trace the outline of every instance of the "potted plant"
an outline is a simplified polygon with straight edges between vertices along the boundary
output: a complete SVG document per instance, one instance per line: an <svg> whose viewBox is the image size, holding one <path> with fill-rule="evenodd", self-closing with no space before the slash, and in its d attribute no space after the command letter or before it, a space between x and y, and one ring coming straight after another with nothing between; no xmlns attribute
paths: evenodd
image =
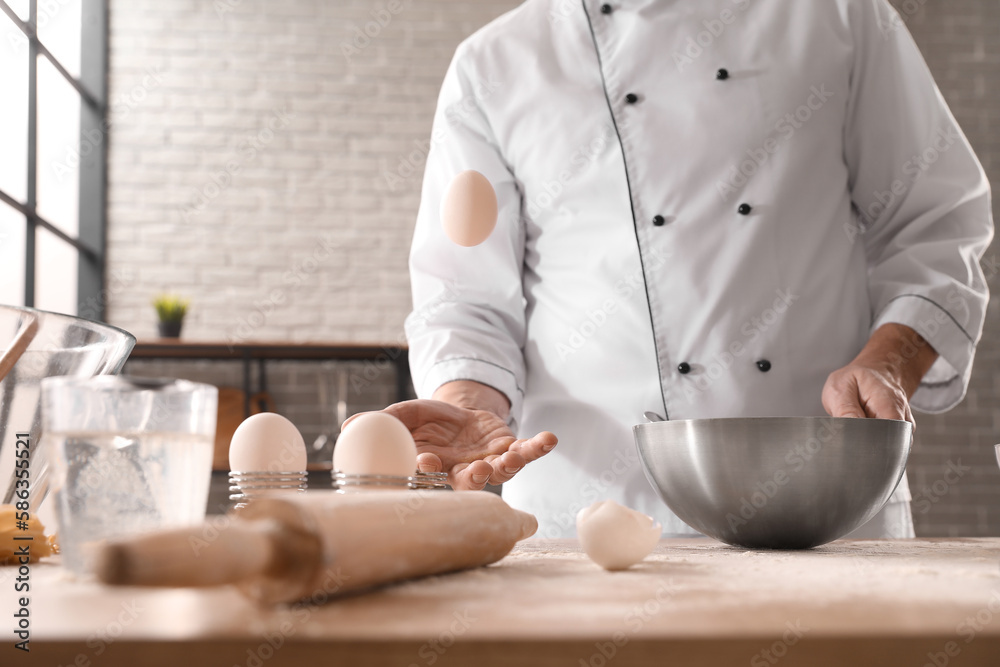
<svg viewBox="0 0 1000 667"><path fill-rule="evenodd" d="M159 336L163 338L176 338L180 336L182 326L189 304L188 300L178 296L167 294L161 294L154 298L153 303L159 318L158 327Z"/></svg>

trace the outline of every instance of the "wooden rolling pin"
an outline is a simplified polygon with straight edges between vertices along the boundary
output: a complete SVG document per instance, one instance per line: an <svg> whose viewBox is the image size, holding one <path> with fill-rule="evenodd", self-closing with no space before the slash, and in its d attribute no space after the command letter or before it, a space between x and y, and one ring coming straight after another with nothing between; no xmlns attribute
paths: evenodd
<svg viewBox="0 0 1000 667"><path fill-rule="evenodd" d="M256 499L233 516L231 524L216 532L205 526L155 533L101 546L95 558L95 572L103 582L120 585L169 586L206 586L235 583L247 596L266 604L310 599L322 601L340 594L408 579L483 566L501 560L517 542L535 533L538 521L531 515L511 508L498 496L489 492L391 491L345 494L326 490Z"/></svg>

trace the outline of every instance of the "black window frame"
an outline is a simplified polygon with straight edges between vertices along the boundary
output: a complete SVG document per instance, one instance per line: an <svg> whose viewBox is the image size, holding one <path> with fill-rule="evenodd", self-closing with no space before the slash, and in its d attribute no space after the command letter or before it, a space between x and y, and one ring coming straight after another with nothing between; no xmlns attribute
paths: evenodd
<svg viewBox="0 0 1000 667"><path fill-rule="evenodd" d="M73 77L37 37L38 1L30 0L28 21L23 21L4 0L0 0L0 9L22 32L28 43L27 187L25 201L21 202L0 189L0 201L25 216L25 253L24 306L35 307L36 231L43 228L74 248L79 255L76 299L78 315L100 321L105 318L106 299L101 298L106 264L107 190L107 154L108 0L81 0L81 52L80 77ZM37 83L38 57L45 57L80 96L79 176L79 225L76 238L72 237L37 213ZM92 136L95 129L103 140L84 156L80 151L84 136Z"/></svg>

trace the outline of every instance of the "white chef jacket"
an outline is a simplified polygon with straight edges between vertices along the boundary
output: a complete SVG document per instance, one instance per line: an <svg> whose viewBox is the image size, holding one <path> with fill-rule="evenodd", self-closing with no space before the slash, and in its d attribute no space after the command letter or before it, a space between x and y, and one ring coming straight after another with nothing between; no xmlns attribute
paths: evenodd
<svg viewBox="0 0 1000 667"><path fill-rule="evenodd" d="M820 394L829 373L851 362L875 329L888 321L909 325L941 354L911 401L915 409L936 413L951 408L964 396L989 294L978 262L993 235L987 179L900 18L884 0L611 0L530 0L475 33L458 47L440 92L410 261L414 308L406 324L415 389L424 398L447 381L469 379L494 387L510 398L513 427L523 437L546 429L558 434L559 446L504 485L505 500L539 517L539 537L571 536L576 512L597 499L610 498L658 518L669 535L693 532L668 511L644 477L630 430L648 409L675 420L716 417L824 415ZM440 198L453 176L470 168L485 174L496 188L500 212L497 227L486 243L467 249L447 241L440 223ZM905 476L891 501L910 499Z"/></svg>

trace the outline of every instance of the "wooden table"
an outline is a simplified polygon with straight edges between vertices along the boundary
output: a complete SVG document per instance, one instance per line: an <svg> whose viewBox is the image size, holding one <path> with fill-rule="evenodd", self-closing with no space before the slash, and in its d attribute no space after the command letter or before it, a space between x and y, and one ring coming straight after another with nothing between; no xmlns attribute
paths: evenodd
<svg viewBox="0 0 1000 667"><path fill-rule="evenodd" d="M707 539L664 540L649 559L629 571L607 574L582 555L575 540L533 540L524 543L498 565L469 572L420 580L316 607L257 608L232 589L192 590L119 589L70 581L58 566L38 564L31 567L31 662L4 641L0 665L205 666L418 665L564 665L568 667L615 665L722 665L838 667L845 665L995 667L1000 664L1000 538L838 542L806 552L758 552L728 547ZM13 568L0 568L0 618L11 627Z"/></svg>

